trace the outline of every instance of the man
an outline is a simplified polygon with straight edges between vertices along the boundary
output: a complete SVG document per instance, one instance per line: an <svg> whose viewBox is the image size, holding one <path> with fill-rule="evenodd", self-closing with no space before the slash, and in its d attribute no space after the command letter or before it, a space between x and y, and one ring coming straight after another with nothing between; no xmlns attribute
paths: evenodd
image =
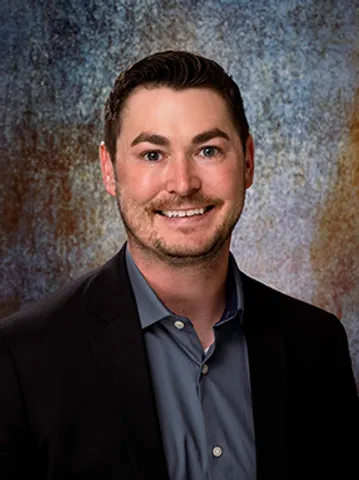
<svg viewBox="0 0 359 480"><path fill-rule="evenodd" d="M116 198L129 241L106 265L69 284L62 291L3 321L0 354L0 479L31 477L38 479L98 479L245 480L355 478L354 454L358 438L358 401L344 329L335 316L273 290L241 273L229 251L231 234L241 214L246 190L253 183L254 149L238 87L217 63L186 52L162 52L141 60L118 77L106 103L104 143L99 148L105 190Z"/></svg>

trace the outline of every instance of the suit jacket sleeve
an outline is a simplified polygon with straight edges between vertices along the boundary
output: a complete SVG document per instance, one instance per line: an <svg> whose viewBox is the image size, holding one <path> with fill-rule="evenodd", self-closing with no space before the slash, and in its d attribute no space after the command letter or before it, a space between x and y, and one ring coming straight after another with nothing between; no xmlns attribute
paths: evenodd
<svg viewBox="0 0 359 480"><path fill-rule="evenodd" d="M17 479L25 475L25 472L37 472L32 460L37 457L32 455L32 443L29 437L29 430L27 426L25 407L21 393L21 387L20 383L13 360L7 348L3 333L0 330L0 478L3 480Z"/></svg>
<svg viewBox="0 0 359 480"><path fill-rule="evenodd" d="M352 369L351 361L349 353L347 337L343 325L338 320L335 324L336 330L331 339L331 350L327 370L328 400L329 401L333 412L328 411L328 422L331 423L332 418L337 436L333 450L333 454L337 456L342 461L338 468L341 478L350 478L356 471L359 475L358 461L357 458L359 450L359 401Z"/></svg>

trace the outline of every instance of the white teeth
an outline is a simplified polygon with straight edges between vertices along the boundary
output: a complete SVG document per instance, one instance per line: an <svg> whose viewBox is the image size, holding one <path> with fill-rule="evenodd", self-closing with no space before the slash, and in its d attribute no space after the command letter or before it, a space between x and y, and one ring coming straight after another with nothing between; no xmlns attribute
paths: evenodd
<svg viewBox="0 0 359 480"><path fill-rule="evenodd" d="M200 208L198 209L193 209L185 211L162 211L162 214L166 216L171 218L174 217L190 217L196 215L201 215L205 213L205 208Z"/></svg>

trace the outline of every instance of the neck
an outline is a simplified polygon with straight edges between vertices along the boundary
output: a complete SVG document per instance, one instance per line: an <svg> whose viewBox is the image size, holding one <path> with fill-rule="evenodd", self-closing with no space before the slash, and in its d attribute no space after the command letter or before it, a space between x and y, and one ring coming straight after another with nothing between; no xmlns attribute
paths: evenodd
<svg viewBox="0 0 359 480"><path fill-rule="evenodd" d="M190 319L199 335L203 345L212 343L212 327L220 318L225 308L226 294L226 280L228 268L229 250L229 241L217 255L209 261L198 264L184 265L174 265L159 258L151 256L129 241L128 247L132 257L140 271L162 302L175 314Z"/></svg>

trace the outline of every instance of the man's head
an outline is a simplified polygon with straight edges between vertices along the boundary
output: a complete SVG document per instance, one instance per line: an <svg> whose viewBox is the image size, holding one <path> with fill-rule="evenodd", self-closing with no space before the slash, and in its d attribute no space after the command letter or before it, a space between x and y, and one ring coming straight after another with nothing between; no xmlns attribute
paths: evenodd
<svg viewBox="0 0 359 480"><path fill-rule="evenodd" d="M249 132L249 128L243 105L241 94L237 85L221 66L214 61L189 52L179 51L167 51L153 54L139 61L127 69L118 76L106 102L105 109L104 141L113 162L116 155L116 142L121 129L122 113L128 98L138 87L144 87L148 89L162 87L168 87L174 90L182 90L190 88L209 88L215 90L225 101L241 139L244 149Z"/></svg>
<svg viewBox="0 0 359 480"><path fill-rule="evenodd" d="M215 62L184 52L167 52L157 54L140 61L118 77L106 104L105 141L100 148L101 165L104 182L107 192L116 197L120 212L128 237L129 247L133 255L139 254L181 266L197 264L209 261L228 249L231 234L243 208L245 190L252 184L254 148L238 87L224 71Z"/></svg>

